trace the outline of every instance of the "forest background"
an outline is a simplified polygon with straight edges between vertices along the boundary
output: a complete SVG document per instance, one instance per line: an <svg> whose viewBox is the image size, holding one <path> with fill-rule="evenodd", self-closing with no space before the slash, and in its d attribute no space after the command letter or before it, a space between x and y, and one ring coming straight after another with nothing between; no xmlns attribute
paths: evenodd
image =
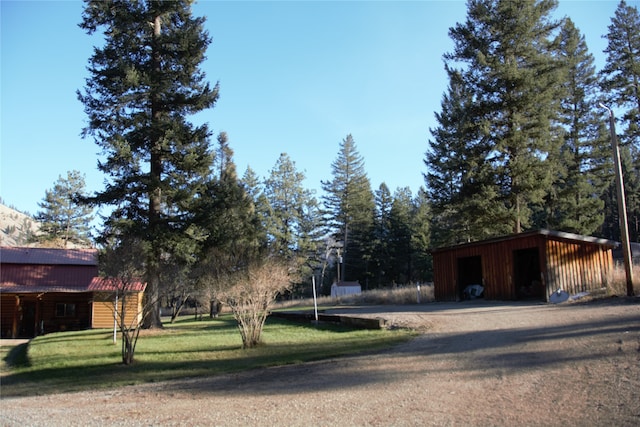
<svg viewBox="0 0 640 427"><path fill-rule="evenodd" d="M166 265L194 265L183 254L196 252L194 242L206 242L217 258L242 241L295 261L300 269L300 293L307 291L312 273L326 286L336 279L358 280L365 289L428 280L432 271L427 249L543 227L619 240L607 111L597 107L600 102L616 113L626 187L631 241L638 241L640 217L640 149L638 127L640 64L640 21L637 8L620 1L608 28L605 66L597 70L583 36L571 20L554 18L555 1L467 2L467 18L448 30L454 47L443 56L449 84L424 149L424 187L414 192L408 187L389 188L384 182L373 189L354 137L348 132L341 141L329 175L321 183L321 196L303 186L305 175L285 152L263 178L249 167L238 177L233 157L232 140L225 132L217 132L215 144L201 138L212 156L212 164L202 166L207 183L197 197L204 204L189 207L190 218L209 225L205 234L183 223L179 231L192 240L187 246L172 245L183 253ZM98 232L105 245L116 219L136 220L132 199L126 209L103 212L106 228ZM74 170L55 184L63 187L71 182L72 193L84 192L84 180ZM53 219L47 193L37 216L45 225ZM76 228L79 240L87 239L87 214L81 214ZM209 107L217 101L219 86L211 87ZM185 271L164 272L171 283ZM114 197L93 202L116 207ZM176 208L163 199L161 205L170 213ZM85 105L89 104L89 94L78 93ZM145 205L144 198L136 197L135 203Z"/></svg>

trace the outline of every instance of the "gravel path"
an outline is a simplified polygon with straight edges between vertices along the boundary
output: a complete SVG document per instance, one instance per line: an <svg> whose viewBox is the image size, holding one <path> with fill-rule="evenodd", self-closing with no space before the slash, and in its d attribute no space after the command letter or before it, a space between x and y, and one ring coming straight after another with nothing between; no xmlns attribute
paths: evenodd
<svg viewBox="0 0 640 427"><path fill-rule="evenodd" d="M372 307L341 311L364 316L383 317L393 324L413 327L424 332L416 339L383 352L299 365L264 369L236 374L125 387L117 390L2 399L0 421L3 426L167 425L296 426L362 425L368 426L465 425L553 425L574 426L595 425L640 426L640 298L556 305L476 302L394 307Z"/></svg>

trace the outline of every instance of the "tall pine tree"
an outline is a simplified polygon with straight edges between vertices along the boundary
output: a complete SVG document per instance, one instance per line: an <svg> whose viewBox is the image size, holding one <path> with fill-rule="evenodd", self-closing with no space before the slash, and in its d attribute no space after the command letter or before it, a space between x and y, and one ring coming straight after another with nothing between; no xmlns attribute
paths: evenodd
<svg viewBox="0 0 640 427"><path fill-rule="evenodd" d="M498 199L499 193L495 184L495 175L488 160L492 142L484 130L488 128L490 124L476 121L481 114L472 86L466 83L460 71L444 66L450 79L448 90L441 102L441 112L436 114L438 126L430 130L432 135L425 158L425 165L428 171L424 174L427 190L427 195L432 211L432 227L431 234L433 246L437 247L478 240L497 234L503 234L510 231L507 219L507 212Z"/></svg>
<svg viewBox="0 0 640 427"><path fill-rule="evenodd" d="M427 281L432 281L433 277L432 257L429 251L431 247L431 207L426 190L421 187L414 199L412 219L412 235L411 233L413 275L411 280L420 283Z"/></svg>
<svg viewBox="0 0 640 427"><path fill-rule="evenodd" d="M608 44L604 52L607 56L605 66L600 72L602 93L605 105L615 110L619 124L617 129L621 152L630 234L631 240L640 241L640 14L637 8L630 6L623 0L618 5L606 35ZM606 208L609 214L605 221L610 226L613 238L618 239L620 235L617 219L617 207L614 196L615 192L612 188L607 191L613 197L605 198Z"/></svg>
<svg viewBox="0 0 640 427"><path fill-rule="evenodd" d="M548 154L557 149L558 139L552 123L558 108L561 63L556 58L557 48L552 44L559 24L550 18L556 6L556 0L469 0L467 21L449 30L455 49L444 56L449 66L459 65L462 79L473 95L474 106L470 122L474 124L480 141L484 141L473 162L479 164L488 162L492 167L493 188L485 186L489 182L483 179L480 189L496 202L492 215L497 215L494 224L508 224L512 232L520 232L532 225L533 207L541 205L551 182ZM491 145L488 154L484 148L485 144ZM499 227L491 232L497 235Z"/></svg>
<svg viewBox="0 0 640 427"><path fill-rule="evenodd" d="M213 172L204 189L195 199L198 203L195 210L194 222L206 237L206 242L201 246L206 256L215 253L231 253L236 260L248 257L261 251L266 245L259 216L257 215L254 202L245 185L238 178L233 157L234 153L229 144L227 134L223 132L218 135Z"/></svg>
<svg viewBox="0 0 640 427"><path fill-rule="evenodd" d="M201 190L211 167L212 157L208 147L210 133L206 125L194 125L188 121L189 116L212 107L218 96L218 88L209 86L200 67L211 38L203 28L204 18L192 17L190 0L167 1L157 0L126 1L86 0L80 26L90 35L100 31L104 34L104 45L95 48L88 67L89 76L83 92L77 92L89 120L83 136L91 136L102 149L104 156L97 167L110 178L106 188L95 195L90 202L115 207L105 225L105 234L137 236L145 242L147 287L145 298L155 306L145 323L147 327L159 326L160 273L163 260L173 257L184 258L194 249L189 232L192 206L196 192Z"/></svg>
<svg viewBox="0 0 640 427"><path fill-rule="evenodd" d="M410 190L407 186L403 188L399 188L394 192L392 206L390 212L390 256L392 264L392 268L391 273L393 282L399 284L405 284L411 281L413 276L412 254L413 250L412 243L413 226L412 228L413 198Z"/></svg>
<svg viewBox="0 0 640 427"><path fill-rule="evenodd" d="M371 259L372 247L372 231L375 207L370 182L364 168L364 160L358 151L352 136L349 135L341 142L337 158L331 165L333 178L331 181L323 181L321 185L325 193L323 199L329 226L333 229L335 240L342 243L342 266L341 279L350 281L357 280L366 287L369 279L369 263Z"/></svg>
<svg viewBox="0 0 640 427"><path fill-rule="evenodd" d="M606 64L600 73L601 77L601 86L605 102L610 108L614 107L623 112L618 114L622 132L620 143L634 145L636 150L640 149L640 14L637 8L628 5L625 0L621 0L611 20L606 37L608 44L604 51L606 55Z"/></svg>
<svg viewBox="0 0 640 427"><path fill-rule="evenodd" d="M33 237L41 243L66 248L70 245L86 247L91 245L89 234L90 227L89 225L93 218L92 209L88 206L78 203L79 199L86 196L84 176L78 171L74 170L67 173L66 179L60 176L52 189L46 191L44 199L39 205L42 210L36 214L35 219L41 223L40 232Z"/></svg>
<svg viewBox="0 0 640 427"><path fill-rule="evenodd" d="M274 253L283 258L298 263L298 258L315 252L312 244L309 240L314 233L312 229L313 219L309 218L316 212L317 203L311 191L304 188L303 183L305 175L297 170L295 164L286 153L282 153L264 183L264 193L270 209L270 214L266 219L266 228L268 233L270 248Z"/></svg>
<svg viewBox="0 0 640 427"><path fill-rule="evenodd" d="M371 265L371 273L373 280L372 287L381 287L388 284L388 277L391 271L390 245L391 231L391 210L393 202L393 198L387 185L383 182L375 192L375 204L376 208L373 234L374 238L373 242L374 246Z"/></svg>
<svg viewBox="0 0 640 427"><path fill-rule="evenodd" d="M594 107L597 103L599 94L593 56L589 52L584 38L570 19L566 19L559 35L559 52L565 66L565 73L559 120L564 130L562 144L558 153L548 153L557 171L552 191L547 195L547 203L548 214L544 226L550 228L582 234L592 234L602 225L604 204L600 196L612 178L608 172L611 162L606 160L610 157L609 138L598 111Z"/></svg>
<svg viewBox="0 0 640 427"><path fill-rule="evenodd" d="M425 192L422 187L414 199L408 187L398 188L392 195L384 182L375 193L376 211L373 236L374 247L372 255L371 267L372 287L383 287L395 284L402 285L412 282L423 282L431 279L431 264L429 251L431 234L430 229L431 220L429 203Z"/></svg>

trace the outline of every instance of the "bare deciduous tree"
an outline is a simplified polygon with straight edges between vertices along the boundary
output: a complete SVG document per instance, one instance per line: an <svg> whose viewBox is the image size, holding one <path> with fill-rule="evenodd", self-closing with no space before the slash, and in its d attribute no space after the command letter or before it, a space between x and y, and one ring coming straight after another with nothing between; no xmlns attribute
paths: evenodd
<svg viewBox="0 0 640 427"><path fill-rule="evenodd" d="M128 241L121 241L116 244L110 245L101 252L99 260L102 273L107 276L106 280L113 292L109 299L112 304L115 321L122 337L122 364L129 365L133 363L136 346L140 330L145 317L155 304L148 302L144 304L138 299L141 288L140 279L143 274L143 258L139 243Z"/></svg>
<svg viewBox="0 0 640 427"><path fill-rule="evenodd" d="M265 260L258 260L248 263L246 267L230 272L223 277L218 276L217 285L217 297L229 306L237 322L242 338L244 348L252 348L260 343L263 327L270 310L278 295L290 289L292 285L291 269L286 263L269 258Z"/></svg>

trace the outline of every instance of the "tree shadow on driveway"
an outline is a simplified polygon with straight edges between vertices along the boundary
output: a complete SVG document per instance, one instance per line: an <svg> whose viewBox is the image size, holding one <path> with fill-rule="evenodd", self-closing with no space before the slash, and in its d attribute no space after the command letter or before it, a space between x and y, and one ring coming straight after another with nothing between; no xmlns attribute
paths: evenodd
<svg viewBox="0 0 640 427"><path fill-rule="evenodd" d="M640 361L640 306L635 304L622 311L618 310L613 314L600 310L591 310L594 306L566 306L561 309L552 306L524 305L519 308L534 307L530 313L520 317L518 307L492 307L487 305L466 314L439 309L434 316L447 315L435 322L455 322L454 331L446 332L446 326L439 327L437 331L423 334L411 341L381 352L289 366L276 367L207 378L182 381L173 385L172 391L233 395L288 395L327 390L352 389L363 387L375 387L420 376L427 382L430 375L445 374L453 368L457 374L464 374L470 379L519 374L525 372L548 370L610 358L613 363L625 365ZM445 358L449 362L440 367Z"/></svg>

